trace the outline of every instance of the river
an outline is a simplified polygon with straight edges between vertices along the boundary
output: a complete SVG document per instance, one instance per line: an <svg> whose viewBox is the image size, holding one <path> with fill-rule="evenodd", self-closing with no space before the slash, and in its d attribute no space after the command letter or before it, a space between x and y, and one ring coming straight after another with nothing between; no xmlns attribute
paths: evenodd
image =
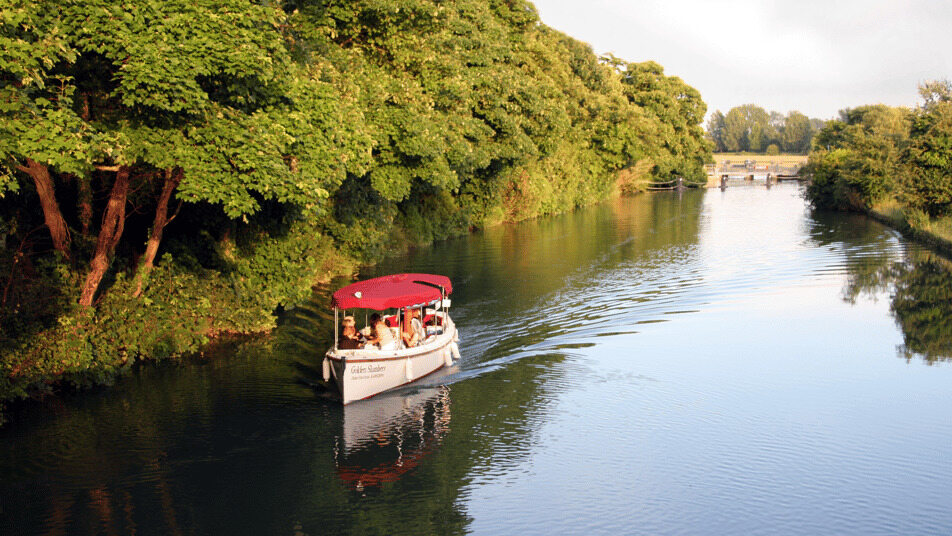
<svg viewBox="0 0 952 536"><path fill-rule="evenodd" d="M392 257L363 273L362 278L400 271L443 273L454 281L452 314L461 333L461 360L452 369L411 388L343 408L313 384L320 376L320 356L332 340L328 296L343 280L317 290L313 302L285 313L272 336L218 342L201 357L159 366L142 366L113 386L15 406L0 433L0 530L1 534L279 534L952 534L952 280L948 262L865 217L812 212L795 185L645 194L525 224L501 226Z"/></svg>

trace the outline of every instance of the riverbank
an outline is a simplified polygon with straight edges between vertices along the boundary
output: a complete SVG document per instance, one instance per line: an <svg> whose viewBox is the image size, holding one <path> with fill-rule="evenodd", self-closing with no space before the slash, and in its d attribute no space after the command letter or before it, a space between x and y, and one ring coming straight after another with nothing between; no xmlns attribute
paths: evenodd
<svg viewBox="0 0 952 536"><path fill-rule="evenodd" d="M308 300L314 288L338 277L355 277L362 267L374 266L375 262L349 255L328 237L316 236L305 250L299 250L301 237L289 236L286 243L279 243L256 255L250 265L238 270L250 280L259 280L270 265L280 262L285 268L284 273L269 273L262 288L232 287L217 274L204 278L197 274L186 274L173 261L156 265L151 284L139 300L133 294L133 281L120 275L108 293L91 309L73 308L63 313L52 327L31 326L33 337L24 337L17 346L0 351L0 427L5 422L4 405L18 399L41 399L66 390L80 390L110 385L131 371L136 362L156 363L205 354L206 350L224 337L236 335L266 335L274 329L282 311ZM460 233L422 239L409 228L397 225L383 241L391 245L390 255L452 237ZM605 197L590 204L599 204L621 196L641 193L626 182L632 173L620 173L616 181L619 185ZM485 228L558 214L580 208L564 206L562 210L524 214L518 220L510 218L489 223Z"/></svg>
<svg viewBox="0 0 952 536"><path fill-rule="evenodd" d="M154 269L150 284L139 297L135 295L135 282L119 273L108 292L92 308L84 308L71 301L63 300L62 309L53 324L23 323L21 336L0 348L0 426L5 420L4 405L16 399L41 399L64 391L112 385L117 379L129 373L136 362L159 362L203 354L209 345L226 336L265 334L275 329L280 312L310 299L314 287L333 278L354 275L359 265L358 260L341 252L328 237L312 237L308 246L301 248L302 238L293 234L271 242L244 258L236 257L233 269L227 275L206 270L185 269L168 257ZM282 271L271 270L274 265L284 266ZM253 281L261 285L254 288L248 285Z"/></svg>
<svg viewBox="0 0 952 536"><path fill-rule="evenodd" d="M889 201L876 204L867 210L867 214L874 219L897 230L907 238L923 244L935 250L948 257L952 257L952 216L938 219L931 219L925 214L905 206L896 201Z"/></svg>

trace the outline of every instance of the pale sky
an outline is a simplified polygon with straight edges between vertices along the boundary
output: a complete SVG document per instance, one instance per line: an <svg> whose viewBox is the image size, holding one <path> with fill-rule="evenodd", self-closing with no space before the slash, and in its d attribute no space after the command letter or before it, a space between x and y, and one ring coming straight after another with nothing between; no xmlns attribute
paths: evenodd
<svg viewBox="0 0 952 536"><path fill-rule="evenodd" d="M750 102L783 113L796 109L811 117L832 118L842 108L877 103L911 106L918 104L917 83L932 79L952 79L952 1L946 0L715 0L532 0L545 24L593 46L596 54L611 52L622 59L635 62L654 60L664 66L666 74L678 76L700 91L710 113L717 108L725 113L732 107Z"/></svg>

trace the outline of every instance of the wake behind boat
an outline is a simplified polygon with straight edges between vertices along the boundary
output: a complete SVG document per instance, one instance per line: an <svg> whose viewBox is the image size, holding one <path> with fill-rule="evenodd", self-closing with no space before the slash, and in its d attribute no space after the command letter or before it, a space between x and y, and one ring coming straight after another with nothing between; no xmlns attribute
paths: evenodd
<svg viewBox="0 0 952 536"><path fill-rule="evenodd" d="M395 274L353 283L335 292L332 299L335 315L335 345L326 352L323 362L323 375L326 382L333 379L340 392L343 404L368 398L384 391L410 383L430 374L443 367L451 366L454 358L459 359L457 330L448 313L450 301L447 297L452 291L451 281L446 276L427 274ZM398 314L387 316L374 315L368 318L380 320L367 326L358 334L353 326L354 319L346 314L349 309L381 311L396 309ZM338 322L341 310L346 324L343 330Z"/></svg>

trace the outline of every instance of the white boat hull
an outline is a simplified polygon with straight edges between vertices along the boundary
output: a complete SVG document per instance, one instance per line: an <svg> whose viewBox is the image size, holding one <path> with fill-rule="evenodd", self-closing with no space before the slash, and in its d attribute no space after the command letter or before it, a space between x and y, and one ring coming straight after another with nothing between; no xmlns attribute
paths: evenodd
<svg viewBox="0 0 952 536"><path fill-rule="evenodd" d="M385 391L408 384L451 364L458 355L458 349L455 345L458 340L455 324L447 316L445 328L442 333L427 339L422 345L411 348L395 350L362 349L354 350L344 350L330 349L324 357L325 368L339 389L343 404L365 399Z"/></svg>

